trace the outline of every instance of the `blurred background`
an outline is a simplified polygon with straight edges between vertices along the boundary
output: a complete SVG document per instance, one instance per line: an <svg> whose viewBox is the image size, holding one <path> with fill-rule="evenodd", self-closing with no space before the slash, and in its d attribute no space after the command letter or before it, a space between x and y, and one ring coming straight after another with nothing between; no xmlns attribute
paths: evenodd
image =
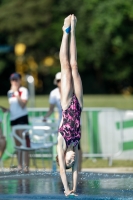
<svg viewBox="0 0 133 200"><path fill-rule="evenodd" d="M16 71L22 75L22 84L28 88L28 82L31 83L34 79L34 92L31 88L32 95L36 94L35 102L33 101L29 107L49 107L48 96L50 92L54 87L53 82L55 75L60 69L59 56L59 52L62 35L62 27L64 19L67 15L74 13L77 17L78 21L76 29L76 33L78 53L78 60L79 70L82 79L84 91L84 105L86 108L82 116L84 137L82 137L82 144L84 156L88 157L89 153L94 153L98 154L105 151L106 153L106 145L110 145L110 134L112 133L112 146L109 147L109 153L112 152L114 139L118 132L121 134L116 144L117 148L113 153L119 155L124 149L130 153L129 158L132 159L133 143L132 130L133 132L133 113L124 111L121 115L121 110L108 110L97 109L103 107L119 109L133 109L133 55L133 0L115 0L72 0L74 1L66 0L18 0L0 0L0 89L0 104L4 106L8 106L7 93L10 87L10 82L9 80L10 74ZM108 132L108 144L100 138L105 137ZM121 139L125 127L126 132L124 137L127 139ZM127 159L126 154L123 154L122 158ZM102 119L101 130L99 127ZM106 127L102 126L106 122ZM29 75L32 78L28 80ZM91 110L90 107L96 108ZM105 149L101 149L104 145Z"/></svg>
<svg viewBox="0 0 133 200"><path fill-rule="evenodd" d="M84 90L84 94L119 94L124 93L131 94L133 85L133 61L132 57L133 53L133 6L132 1L116 0L108 1L110 0L75 0L71 1L67 0L37 0L39 1L31 0L26 1L22 0L11 0L1 0L0 3L0 81L0 95L6 95L9 88L9 77L12 72L16 71L22 74L23 78L23 84L25 81L25 75L30 74L35 78L35 88L36 94L49 94L49 92L53 87L53 83L51 80L60 69L59 57L58 57L62 33L61 27L62 27L64 18L73 12L77 17L78 21L76 34L77 38L78 56L79 70L82 78Z"/></svg>

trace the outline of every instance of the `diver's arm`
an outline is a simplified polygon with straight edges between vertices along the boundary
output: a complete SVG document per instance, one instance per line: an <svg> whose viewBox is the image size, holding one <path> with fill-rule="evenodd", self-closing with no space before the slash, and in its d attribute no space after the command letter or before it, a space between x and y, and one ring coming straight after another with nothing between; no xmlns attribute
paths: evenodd
<svg viewBox="0 0 133 200"><path fill-rule="evenodd" d="M78 144L75 148L75 161L73 166L72 169L73 183L73 190L71 191L76 192L78 177Z"/></svg>
<svg viewBox="0 0 133 200"><path fill-rule="evenodd" d="M59 162L60 174L63 185L65 190L64 192L66 196L70 194L71 192L68 185L66 173L65 159L64 155L64 151L62 147L62 139L61 137L63 136L58 136L58 143L57 147L58 157Z"/></svg>

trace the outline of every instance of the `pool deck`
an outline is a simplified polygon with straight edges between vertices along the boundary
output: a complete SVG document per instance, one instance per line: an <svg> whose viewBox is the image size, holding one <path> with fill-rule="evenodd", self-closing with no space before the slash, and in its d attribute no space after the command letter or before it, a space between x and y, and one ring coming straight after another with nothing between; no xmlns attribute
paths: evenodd
<svg viewBox="0 0 133 200"><path fill-rule="evenodd" d="M82 169L82 171L89 172L95 172L110 173L133 173L133 167L128 167L124 168L126 167L122 167L116 168L111 167L109 168L86 168Z"/></svg>
<svg viewBox="0 0 133 200"><path fill-rule="evenodd" d="M133 173L133 167L121 167L115 168L111 167L109 168L83 168L81 172L94 172L99 173L97 172L101 173L99 172L104 173L131 173L129 174ZM3 172L10 172L17 171L17 170L6 168L0 168L0 175L2 171ZM46 171L50 172L52 170L50 169L46 169L48 168L44 169L36 169L38 170L30 168L30 171L38 171L38 172L42 171ZM68 172L70 171L71 173L71 170L67 170ZM57 172L59 171L58 169Z"/></svg>
<svg viewBox="0 0 133 200"><path fill-rule="evenodd" d="M52 199L57 200L61 199L62 200L70 198L64 196L64 189L60 177L59 172L55 172L51 173L52 172L45 169L38 171L31 171L27 174L23 173L17 173L14 171L0 172L0 200L16 200L20 199L23 200ZM94 173L94 169L88 169L93 171L86 172L87 169L81 173L79 173L77 188L77 193L80 195L76 197L70 197L73 198L85 200L125 200L133 200L133 173L126 173L125 174L125 169L121 168L124 170L119 173L115 173L112 170L110 174L103 168L101 172L99 169ZM68 182L71 188L72 183L71 173L67 171Z"/></svg>

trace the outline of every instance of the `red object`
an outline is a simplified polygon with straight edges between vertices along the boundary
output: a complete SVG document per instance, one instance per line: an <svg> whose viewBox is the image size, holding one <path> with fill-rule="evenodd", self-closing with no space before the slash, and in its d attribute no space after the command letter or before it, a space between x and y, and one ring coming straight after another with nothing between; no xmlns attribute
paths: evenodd
<svg viewBox="0 0 133 200"><path fill-rule="evenodd" d="M26 141L26 147L30 147L30 140L29 133L26 133L25 137Z"/></svg>

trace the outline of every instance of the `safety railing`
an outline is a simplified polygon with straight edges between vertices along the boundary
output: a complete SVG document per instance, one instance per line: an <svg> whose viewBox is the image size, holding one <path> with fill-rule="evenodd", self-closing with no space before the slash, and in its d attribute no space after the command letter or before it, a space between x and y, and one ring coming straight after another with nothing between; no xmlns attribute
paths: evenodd
<svg viewBox="0 0 133 200"><path fill-rule="evenodd" d="M83 157L90 158L96 157L109 158L109 165L113 164L112 163L112 159L116 158L123 158L121 159L127 158L127 151L130 158L133 150L133 111L121 110L113 108L84 108L82 113L81 120L81 128L82 132L81 141L81 146L83 154ZM42 121L43 117L48 109L46 108L28 108L29 118L30 123L36 123ZM3 116L3 130L4 134L8 139L7 151L10 155L12 149L10 143L10 138L9 136L11 131L9 123L9 114L5 113ZM54 115L51 117L51 121L55 119L57 113L56 109Z"/></svg>

